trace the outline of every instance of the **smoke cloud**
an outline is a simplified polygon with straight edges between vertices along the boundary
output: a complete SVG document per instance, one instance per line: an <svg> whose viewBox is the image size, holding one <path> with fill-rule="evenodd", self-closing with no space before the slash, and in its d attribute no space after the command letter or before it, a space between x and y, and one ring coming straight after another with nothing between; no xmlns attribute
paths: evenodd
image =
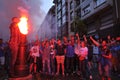
<svg viewBox="0 0 120 80"><path fill-rule="evenodd" d="M49 39L53 38L56 39L57 31L56 21L55 18L56 20L55 15L55 6L54 5L49 9L48 13L45 18L41 25L39 31L38 29L39 38L40 40Z"/></svg>
<svg viewBox="0 0 120 80"><path fill-rule="evenodd" d="M32 39L36 37L33 37L36 35L37 31L39 28L45 16L45 13L41 8L42 3L41 0L0 0L0 7L1 5L0 10L0 19L1 17L0 22L0 38L2 38L7 41L8 39L9 41L10 31L9 33L9 28L11 21L12 17L18 17L20 18L22 14L26 14L28 16L29 24L29 28L30 26L29 30L28 39Z"/></svg>

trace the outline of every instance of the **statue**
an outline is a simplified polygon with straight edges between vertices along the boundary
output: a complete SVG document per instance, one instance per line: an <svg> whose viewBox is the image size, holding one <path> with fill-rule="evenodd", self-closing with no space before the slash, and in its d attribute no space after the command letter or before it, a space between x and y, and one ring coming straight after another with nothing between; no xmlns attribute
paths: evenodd
<svg viewBox="0 0 120 80"><path fill-rule="evenodd" d="M13 17L12 20L12 22L9 28L10 28L10 36L9 45L11 52L11 61L10 72L10 76L14 76L15 70L14 71L15 65L15 63L17 59L18 50L19 44L19 38L20 32L18 26L19 18L15 17Z"/></svg>
<svg viewBox="0 0 120 80"><path fill-rule="evenodd" d="M29 73L28 64L27 66L26 57L26 46L27 48L26 43L27 38L26 40L26 34L24 34L20 31L20 27L19 23L21 22L21 18L19 21L19 18L15 17L13 17L12 20L12 22L10 26L10 39L9 44L11 52L11 60L10 73L10 77L23 77L28 75ZM21 25L21 27L25 27L25 25ZM24 28L23 28L24 30L26 29Z"/></svg>

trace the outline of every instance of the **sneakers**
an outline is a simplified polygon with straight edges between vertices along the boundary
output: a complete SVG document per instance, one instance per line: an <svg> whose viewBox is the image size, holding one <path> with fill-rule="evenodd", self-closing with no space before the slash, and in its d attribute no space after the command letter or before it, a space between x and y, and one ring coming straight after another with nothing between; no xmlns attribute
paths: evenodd
<svg viewBox="0 0 120 80"><path fill-rule="evenodd" d="M62 76L65 76L64 72L63 74L62 72ZM60 74L58 73L56 73L56 76Z"/></svg>
<svg viewBox="0 0 120 80"><path fill-rule="evenodd" d="M62 76L65 76L64 72L63 74L62 72Z"/></svg>
<svg viewBox="0 0 120 80"><path fill-rule="evenodd" d="M67 76L70 74L66 73L66 77Z"/></svg>
<svg viewBox="0 0 120 80"><path fill-rule="evenodd" d="M89 79L92 80L92 75L91 76L90 74Z"/></svg>
<svg viewBox="0 0 120 80"><path fill-rule="evenodd" d="M57 76L59 73L56 73Z"/></svg>

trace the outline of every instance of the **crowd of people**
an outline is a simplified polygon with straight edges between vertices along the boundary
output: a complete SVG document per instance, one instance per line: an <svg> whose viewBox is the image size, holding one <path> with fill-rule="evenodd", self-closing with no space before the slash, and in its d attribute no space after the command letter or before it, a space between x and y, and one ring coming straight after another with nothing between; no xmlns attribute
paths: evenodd
<svg viewBox="0 0 120 80"><path fill-rule="evenodd" d="M120 39L119 37L115 38L111 38L111 37L109 34L106 39L97 39L91 36L88 38L84 35L82 39L80 38L78 34L74 35L76 36L71 36L70 39L64 36L63 39L59 40L61 39L56 40L54 39L41 41L39 40L35 40L34 42L28 43L27 52L28 56L27 58L27 62L30 67L29 68L29 72L32 73L36 73L38 72L46 74L57 75L61 74L64 76L72 75L76 73L78 75L84 78L88 78L92 79L92 68L93 68L97 69L102 80L104 80L104 78L108 78L106 79L111 80L111 73L113 72L117 74L120 74ZM9 74L10 58L10 53L9 44L4 44L2 39L0 39L0 67L4 69L7 69Z"/></svg>
<svg viewBox="0 0 120 80"><path fill-rule="evenodd" d="M47 74L57 75L62 74L63 76L66 75L72 75L75 73L85 78L88 77L91 79L92 79L92 71L91 71L94 65L94 68L98 69L100 77L104 80L104 78L108 78L106 79L111 80L111 71L115 73L120 73L120 68L119 70L120 64L120 58L119 60L120 54L120 45L119 41L120 39L119 37L115 38L111 38L111 37L109 34L106 39L96 39L91 36L88 38L84 35L82 40L77 33L76 36L71 36L69 40L65 35L61 41L60 39L56 40L54 39L41 41L37 40L28 46L30 46L29 49L28 48L30 54L29 55L28 60L30 64L30 73L32 73L32 68L34 73L39 72L41 72Z"/></svg>

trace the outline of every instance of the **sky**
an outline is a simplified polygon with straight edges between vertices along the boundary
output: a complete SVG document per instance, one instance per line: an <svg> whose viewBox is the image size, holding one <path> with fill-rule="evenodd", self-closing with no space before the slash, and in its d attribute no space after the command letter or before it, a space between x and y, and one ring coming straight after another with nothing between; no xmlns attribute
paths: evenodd
<svg viewBox="0 0 120 80"><path fill-rule="evenodd" d="M46 13L47 13L49 9L50 9L53 4L53 0L42 0L42 4L43 3L41 6L42 8L45 12Z"/></svg>

